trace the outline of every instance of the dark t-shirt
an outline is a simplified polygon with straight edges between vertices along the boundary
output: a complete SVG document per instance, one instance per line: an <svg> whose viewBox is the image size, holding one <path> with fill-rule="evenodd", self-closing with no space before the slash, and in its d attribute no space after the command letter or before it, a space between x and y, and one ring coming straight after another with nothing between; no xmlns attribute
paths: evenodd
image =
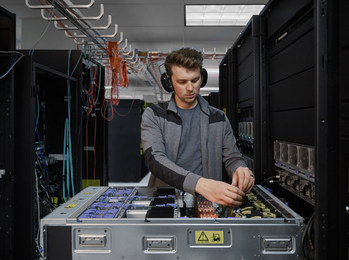
<svg viewBox="0 0 349 260"><path fill-rule="evenodd" d="M189 171L202 176L202 160L201 153L200 130L200 106L198 103L194 108L190 109L182 109L178 107L177 108L178 113L182 120L182 132L176 164Z"/></svg>

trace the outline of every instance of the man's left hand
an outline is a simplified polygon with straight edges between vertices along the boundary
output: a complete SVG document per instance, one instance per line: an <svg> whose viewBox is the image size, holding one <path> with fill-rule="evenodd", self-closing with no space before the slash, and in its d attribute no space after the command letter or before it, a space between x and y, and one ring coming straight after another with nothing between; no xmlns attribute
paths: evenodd
<svg viewBox="0 0 349 260"><path fill-rule="evenodd" d="M254 184L255 180L254 174L252 172L248 167L238 167L232 177L232 185L237 187L241 190L246 193L250 192Z"/></svg>

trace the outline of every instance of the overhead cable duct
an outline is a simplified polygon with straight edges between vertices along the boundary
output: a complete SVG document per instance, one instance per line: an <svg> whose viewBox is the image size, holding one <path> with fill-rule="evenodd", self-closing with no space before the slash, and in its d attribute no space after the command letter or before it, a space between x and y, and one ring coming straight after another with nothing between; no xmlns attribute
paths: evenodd
<svg viewBox="0 0 349 260"><path fill-rule="evenodd" d="M46 0L55 8L67 19L75 26L85 35L90 38L91 41L93 42L106 53L107 53L106 44L106 40L103 38L97 38L94 36L100 34L94 30L88 29L81 23L80 19L76 19L76 17L70 13L68 9L64 6L54 0ZM104 12L104 6L103 8L103 14Z"/></svg>
<svg viewBox="0 0 349 260"><path fill-rule="evenodd" d="M51 4L52 5L31 5L29 2L29 0L25 0L26 5L30 8L33 9L52 9L55 7ZM76 9L83 8L89 8L94 4L95 0L91 0L89 4L83 5L66 5L62 7L67 8L78 8Z"/></svg>

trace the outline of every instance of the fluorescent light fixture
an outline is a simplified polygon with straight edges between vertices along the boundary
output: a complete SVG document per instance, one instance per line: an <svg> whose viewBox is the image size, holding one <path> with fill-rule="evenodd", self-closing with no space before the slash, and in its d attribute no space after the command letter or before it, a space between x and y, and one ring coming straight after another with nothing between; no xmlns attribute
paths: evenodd
<svg viewBox="0 0 349 260"><path fill-rule="evenodd" d="M245 26L253 15L258 15L265 5L185 5L185 25L188 26Z"/></svg>

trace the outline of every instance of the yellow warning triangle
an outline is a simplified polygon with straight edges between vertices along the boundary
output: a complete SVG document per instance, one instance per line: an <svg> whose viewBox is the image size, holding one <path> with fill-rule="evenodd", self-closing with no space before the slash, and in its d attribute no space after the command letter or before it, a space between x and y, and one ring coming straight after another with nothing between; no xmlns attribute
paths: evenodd
<svg viewBox="0 0 349 260"><path fill-rule="evenodd" d="M209 240L205 233L203 232L201 232L200 237L199 235L198 241L208 241Z"/></svg>

